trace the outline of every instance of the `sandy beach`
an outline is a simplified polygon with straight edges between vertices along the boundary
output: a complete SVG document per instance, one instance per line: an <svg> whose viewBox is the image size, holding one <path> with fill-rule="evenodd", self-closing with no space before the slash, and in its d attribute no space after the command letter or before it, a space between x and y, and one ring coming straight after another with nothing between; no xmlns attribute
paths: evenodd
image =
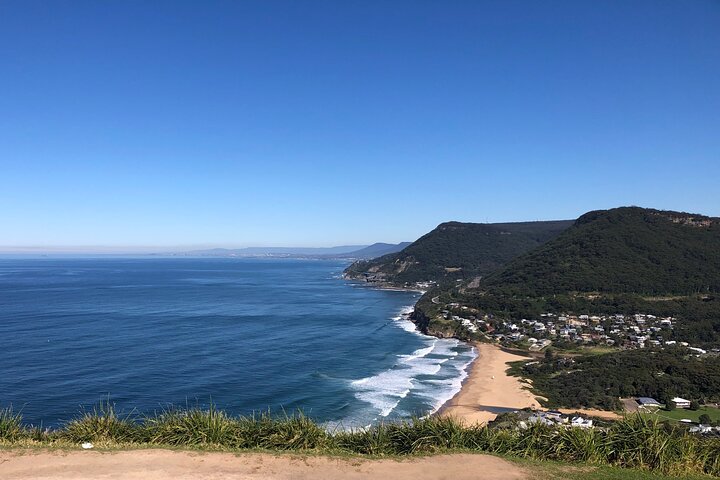
<svg viewBox="0 0 720 480"><path fill-rule="evenodd" d="M163 480L232 479L302 480L307 479L322 480L353 479L434 480L441 479L468 480L499 479L518 480L530 478L529 472L514 464L496 457L478 454L441 455L398 460L392 459L375 460L371 459L291 455L212 453L150 449L113 452L81 451L0 451L0 476L3 480L86 479Z"/></svg>
<svg viewBox="0 0 720 480"><path fill-rule="evenodd" d="M506 352L495 345L482 343L474 345L478 351L478 356L471 366L468 376L464 382L460 391L438 411L439 415L451 416L463 421L468 424L487 423L495 418L499 409L519 409L528 407L540 408L540 404L532 393L527 390L519 378L507 375L506 371L509 367L508 362L526 360L528 358Z"/></svg>

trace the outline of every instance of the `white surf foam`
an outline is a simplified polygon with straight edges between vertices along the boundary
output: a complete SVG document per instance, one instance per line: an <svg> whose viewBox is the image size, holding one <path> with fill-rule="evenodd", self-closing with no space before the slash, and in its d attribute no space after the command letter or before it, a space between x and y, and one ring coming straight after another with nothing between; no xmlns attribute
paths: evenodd
<svg viewBox="0 0 720 480"><path fill-rule="evenodd" d="M467 367L475 357L474 349L461 355L457 350L462 342L454 339L440 339L423 335L426 339L427 345L406 355L398 355L398 360L391 368L372 376L353 381L349 384L355 391L356 398L367 403L382 417L387 417L397 408L401 401L409 395L418 395L427 399L431 406L432 412L436 411L459 391L463 381L467 376ZM426 378L439 375L439 378Z"/></svg>
<svg viewBox="0 0 720 480"><path fill-rule="evenodd" d="M414 382L412 369L408 368L399 368L387 370L376 375L351 382L351 386L356 390L355 396L360 400L367 402L380 412L379 415L385 417L389 415L399 403L404 398L408 395L414 386Z"/></svg>
<svg viewBox="0 0 720 480"><path fill-rule="evenodd" d="M416 359L424 357L432 352L435 348L437 341L433 341L431 345L425 348L415 350L412 354L408 355L398 355L398 357L403 359L404 362L409 362Z"/></svg>
<svg viewBox="0 0 720 480"><path fill-rule="evenodd" d="M408 317L413 311L413 306L404 306L392 319L395 325L422 338L426 345L408 354L399 355L396 363L389 369L372 376L352 381L350 385L355 392L356 398L369 404L379 417L388 417L408 395L416 395L425 399L422 403L430 404L432 414L457 393L468 374L467 369L477 355L473 347L469 352L460 347L464 343L456 339L441 339L423 334L417 330L415 325Z"/></svg>
<svg viewBox="0 0 720 480"><path fill-rule="evenodd" d="M469 374L469 367L477 357L477 352L473 346L469 354L463 356L467 357L467 361L455 363L453 366L457 374L445 379L434 379L423 382L425 384L429 384L421 393L432 400L432 408L429 414L437 412L442 406L456 395L460 391L462 384Z"/></svg>
<svg viewBox="0 0 720 480"><path fill-rule="evenodd" d="M425 335L418 331L415 324L410 320L409 316L414 310L414 306L406 306L401 308L397 315L392 318L396 325L404 330L415 334L424 338L436 338L429 336Z"/></svg>

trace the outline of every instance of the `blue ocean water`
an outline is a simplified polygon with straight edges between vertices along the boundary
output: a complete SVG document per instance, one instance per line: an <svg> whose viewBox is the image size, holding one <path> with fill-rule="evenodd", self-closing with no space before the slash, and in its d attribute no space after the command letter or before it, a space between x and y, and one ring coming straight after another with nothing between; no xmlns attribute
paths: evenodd
<svg viewBox="0 0 720 480"><path fill-rule="evenodd" d="M21 409L26 422L54 427L109 397L119 410L146 414L173 405L206 406L211 402L233 414L300 409L317 420L349 427L432 412L457 391L475 351L458 341L422 336L405 317L419 294L371 289L340 279L345 262L277 259L183 258L5 258L0 260L0 405Z"/></svg>

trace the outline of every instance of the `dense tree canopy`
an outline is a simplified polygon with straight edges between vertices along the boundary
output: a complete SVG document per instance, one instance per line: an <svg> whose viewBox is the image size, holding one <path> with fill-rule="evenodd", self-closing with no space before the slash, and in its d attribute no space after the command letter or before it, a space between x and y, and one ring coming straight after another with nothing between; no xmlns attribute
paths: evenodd
<svg viewBox="0 0 720 480"><path fill-rule="evenodd" d="M535 389L548 399L548 405L567 408L594 407L608 409L620 408L618 398L623 397L649 396L663 401L677 396L695 401L720 401L720 357L712 356L697 358L684 348L662 350L630 350L601 355L592 355L573 358L550 358L524 366L521 373L531 378Z"/></svg>
<svg viewBox="0 0 720 480"><path fill-rule="evenodd" d="M519 223L487 224L448 222L442 224L410 245L400 252L367 261L356 262L346 270L347 275L359 277L367 273L383 275L386 282L400 284L427 281L442 282L446 280L470 279L487 274L500 268L519 255L536 247L555 237L571 225L573 221L520 222Z"/></svg>
<svg viewBox="0 0 720 480"><path fill-rule="evenodd" d="M720 220L686 213L661 211L634 207L625 207L610 210L590 212L579 218L574 225L551 241L514 260L505 268L489 276L483 286L492 291L538 296L570 292L596 292L631 293L651 295L684 295L720 292Z"/></svg>

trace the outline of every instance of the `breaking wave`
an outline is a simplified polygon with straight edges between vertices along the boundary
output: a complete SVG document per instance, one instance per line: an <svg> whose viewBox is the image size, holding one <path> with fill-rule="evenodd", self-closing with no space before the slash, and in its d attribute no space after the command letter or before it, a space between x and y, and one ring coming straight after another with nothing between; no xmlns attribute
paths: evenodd
<svg viewBox="0 0 720 480"><path fill-rule="evenodd" d="M413 307L404 307L392 320L395 325L422 338L424 345L407 354L398 354L393 364L389 368L374 375L350 381L350 384L356 398L368 404L378 419L389 418L402 418L412 415L433 413L449 400L459 391L463 381L467 376L467 369L476 356L475 349L455 339L441 339L419 333L409 318Z"/></svg>

